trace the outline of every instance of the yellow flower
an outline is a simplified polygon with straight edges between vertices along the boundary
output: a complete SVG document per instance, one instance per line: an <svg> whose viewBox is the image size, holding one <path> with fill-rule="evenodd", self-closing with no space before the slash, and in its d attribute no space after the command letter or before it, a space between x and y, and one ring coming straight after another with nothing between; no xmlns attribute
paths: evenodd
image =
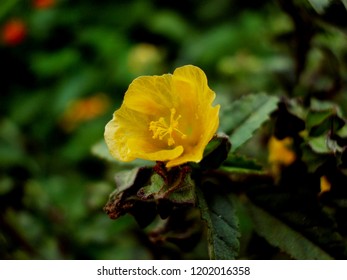
<svg viewBox="0 0 347 280"><path fill-rule="evenodd" d="M331 184L327 178L326 176L321 176L320 179L320 194L325 193L323 192L327 192L331 190Z"/></svg>
<svg viewBox="0 0 347 280"><path fill-rule="evenodd" d="M199 68L191 65L187 65L176 69L173 74L165 74L161 76L141 76L133 81L125 94L122 106L113 115L113 119L105 126L105 140L112 156L122 161L131 161L137 158L146 160L166 162L166 167L172 167L188 162L199 162L202 158L204 149L215 133L219 125L219 105L211 106L216 94L208 86L206 77L203 71Z"/></svg>
<svg viewBox="0 0 347 280"><path fill-rule="evenodd" d="M293 144L293 139L289 137L283 138L285 139L280 140L273 136L269 139L268 145L269 153L268 160L271 166L272 172L275 177L279 177L281 170L283 166L288 166L294 162L296 158L296 154L295 153L291 148Z"/></svg>
<svg viewBox="0 0 347 280"><path fill-rule="evenodd" d="M287 166L294 162L296 158L295 152L289 147L291 147L293 143L293 139L289 137L287 137L282 140L280 140L274 137L271 137L268 144L269 150L269 155L268 160L270 163L281 164L285 166Z"/></svg>

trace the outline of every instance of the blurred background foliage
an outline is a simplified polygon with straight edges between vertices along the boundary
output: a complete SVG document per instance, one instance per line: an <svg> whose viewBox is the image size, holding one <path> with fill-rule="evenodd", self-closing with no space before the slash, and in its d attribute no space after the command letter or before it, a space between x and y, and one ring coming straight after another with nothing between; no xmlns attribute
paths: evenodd
<svg viewBox="0 0 347 280"><path fill-rule="evenodd" d="M54 0L2 0L0 4L0 25L1 29L0 58L1 63L0 158L0 259L113 259L208 258L204 238L192 252L182 252L174 247L152 242L131 216L124 216L115 222L109 219L102 209L114 187L113 173L122 168L116 164L111 165L91 154L91 147L103 138L104 127L121 103L123 95L131 81L137 76L167 73L182 65L193 64L202 68L208 76L210 86L217 94L217 101L223 105L248 93L265 92L278 96L301 97L305 103L310 97L337 102L345 113L347 108L346 88L347 44L346 1L259 1L223 0L205 1L189 0L185 1L133 0L126 1ZM253 232L249 219L240 212L240 227L242 232L240 258L286 258ZM241 152L257 158L263 165L267 166L267 145L271 128L269 124L259 132Z"/></svg>

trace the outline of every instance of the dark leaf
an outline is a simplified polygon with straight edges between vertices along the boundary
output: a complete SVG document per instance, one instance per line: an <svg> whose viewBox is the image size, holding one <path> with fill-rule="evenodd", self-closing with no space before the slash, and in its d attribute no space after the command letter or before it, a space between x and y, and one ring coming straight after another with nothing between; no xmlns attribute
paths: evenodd
<svg viewBox="0 0 347 280"><path fill-rule="evenodd" d="M345 259L347 255L346 242L338 229L336 221L331 211L327 211L318 200L319 195L313 189L314 186L307 186L308 182L319 187L319 180L312 178L307 181L301 179L305 175L300 175L292 183L294 187L290 188L282 185L274 186L267 185L259 186L255 185L252 190L248 190L247 194L251 201L249 202L245 200L245 206L249 211L252 218L254 220L255 230L271 244L279 248L293 257L299 259ZM328 201L327 196L324 201Z"/></svg>
<svg viewBox="0 0 347 280"><path fill-rule="evenodd" d="M159 226L150 231L149 236L151 241L156 244L160 245L165 242L169 242L174 244L179 247L181 251L187 252L193 249L197 244L200 240L203 231L201 221L197 208L187 207L175 209L172 213L166 220L159 224Z"/></svg>
<svg viewBox="0 0 347 280"><path fill-rule="evenodd" d="M210 141L205 149L203 158L201 162L199 164L200 167L204 169L214 169L219 167L228 156L228 154L231 148L231 144L227 135L221 134L219 134Z"/></svg>
<svg viewBox="0 0 347 280"><path fill-rule="evenodd" d="M328 259L332 259L332 257L323 250L301 234L267 212L250 202L248 202L246 206L253 220L256 232L263 237L272 245L279 248L294 258L303 260L306 259L317 259L321 260Z"/></svg>
<svg viewBox="0 0 347 280"><path fill-rule="evenodd" d="M240 170L245 170L260 171L262 170L262 166L255 160L254 159L250 159L244 156L233 154L229 154L227 158L224 162L223 164L223 168L232 168Z"/></svg>
<svg viewBox="0 0 347 280"><path fill-rule="evenodd" d="M214 190L203 188L205 190L197 189L197 196L202 218L206 223L208 232L208 246L210 259L234 259L238 256L239 250L239 237L240 235L238 225L238 219L235 213L235 210L231 200L227 196L213 191Z"/></svg>
<svg viewBox="0 0 347 280"><path fill-rule="evenodd" d="M137 196L138 191L149 179L152 172L152 168L136 168L129 171L123 171L117 174L115 179L117 187L115 191L111 194L109 200L105 206L104 211L108 214L111 219L116 219L125 214L129 213L133 215L139 224L139 225L143 227L148 225L155 217L157 213L156 210L156 206L155 202L151 201L144 201L140 200Z"/></svg>

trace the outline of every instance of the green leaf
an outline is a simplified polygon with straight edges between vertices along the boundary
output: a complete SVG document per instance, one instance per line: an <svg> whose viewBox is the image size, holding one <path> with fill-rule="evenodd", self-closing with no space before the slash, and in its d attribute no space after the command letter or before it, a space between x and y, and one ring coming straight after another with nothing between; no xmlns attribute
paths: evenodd
<svg viewBox="0 0 347 280"><path fill-rule="evenodd" d="M324 10L329 6L332 1L333 0L308 0L311 5L316 11L316 12L320 14L324 13Z"/></svg>
<svg viewBox="0 0 347 280"><path fill-rule="evenodd" d="M238 219L235 213L235 210L231 200L225 195L210 191L203 191L197 187L197 194L198 202L201 213L202 219L206 222L208 231L208 248L210 259L235 259L239 252L239 237L240 235L238 225Z"/></svg>
<svg viewBox="0 0 347 280"><path fill-rule="evenodd" d="M321 135L323 136L316 137L312 137L308 139L308 145L315 153L322 154L330 154L338 152L336 151L342 152L342 147L339 146L336 141L332 139L327 135Z"/></svg>
<svg viewBox="0 0 347 280"><path fill-rule="evenodd" d="M326 162L327 158L327 154L325 153L319 153L315 152L309 145L302 148L302 161L306 163L308 170L308 172L313 173L321 166Z"/></svg>
<svg viewBox="0 0 347 280"><path fill-rule="evenodd" d="M142 199L148 199L153 198L157 196L159 196L159 194L163 189L165 187L165 183L163 179L159 174L155 173L151 176L150 184L140 189L139 193L138 191L138 196Z"/></svg>
<svg viewBox="0 0 347 280"><path fill-rule="evenodd" d="M325 22L337 27L342 31L347 32L347 25L346 21L347 11L347 0L308 0L313 9L308 9L308 14L310 14L319 20L319 22Z"/></svg>
<svg viewBox="0 0 347 280"><path fill-rule="evenodd" d="M324 135L319 137L310 138L308 142L309 147L315 152L319 154L325 154L333 152L328 148L327 141L327 137L328 136Z"/></svg>
<svg viewBox="0 0 347 280"><path fill-rule="evenodd" d="M271 245L279 248L293 257L293 258L302 260L309 259L326 260L333 259L331 256L311 241L281 221L255 205L249 201L246 206L254 223L255 229L258 234L266 239Z"/></svg>
<svg viewBox="0 0 347 280"><path fill-rule="evenodd" d="M2 18L17 4L18 0L2 0L0 7L0 19Z"/></svg>
<svg viewBox="0 0 347 280"><path fill-rule="evenodd" d="M92 154L102 159L104 159L111 162L117 162L115 158L112 157L110 153L104 140L103 139L101 140L92 146L91 150Z"/></svg>
<svg viewBox="0 0 347 280"><path fill-rule="evenodd" d="M69 71L79 64L81 58L79 52L71 48L65 48L61 50L54 53L44 53L46 52L39 53L35 53L32 57L32 63L31 63L33 71L39 76L44 77L51 77L61 75Z"/></svg>
<svg viewBox="0 0 347 280"><path fill-rule="evenodd" d="M346 125L340 129L336 134L341 137L347 137L347 125Z"/></svg>
<svg viewBox="0 0 347 280"><path fill-rule="evenodd" d="M223 164L223 168L236 168L255 171L260 171L262 170L262 166L254 159L250 159L244 156L233 154L229 154L227 158L224 162Z"/></svg>
<svg viewBox="0 0 347 280"><path fill-rule="evenodd" d="M195 183L193 179L191 178L191 174L188 174L181 180L179 188L172 192L171 193L171 189L166 196L169 200L175 203L186 204L193 204L195 201Z"/></svg>
<svg viewBox="0 0 347 280"><path fill-rule="evenodd" d="M151 177L150 184L144 187L139 190L138 195L142 200L151 199L157 199L155 200L166 199L177 204L193 204L195 200L195 184L191 177L191 173L186 174L182 172L169 184L166 183L161 175L154 173Z"/></svg>
<svg viewBox="0 0 347 280"><path fill-rule="evenodd" d="M319 125L320 124L332 114L331 110L317 111L312 111L312 110L308 112L306 120L306 127L308 130L315 126Z"/></svg>
<svg viewBox="0 0 347 280"><path fill-rule="evenodd" d="M154 14L154 16L150 17L148 23L150 30L154 33L169 37L171 39L178 41L184 39L188 31L189 33L189 27L185 21L185 18L179 16L179 14L173 12L168 10L163 10L165 11L160 11Z"/></svg>
<svg viewBox="0 0 347 280"><path fill-rule="evenodd" d="M309 132L309 136L318 136L329 131L334 133L342 128L345 124L345 120L341 117L336 108L329 108L331 109L319 110L321 111L313 110L309 110L306 121L306 128Z"/></svg>
<svg viewBox="0 0 347 280"><path fill-rule="evenodd" d="M249 177L250 179L252 176L263 175L267 174L263 171L263 167L253 159L248 158L244 156L239 155L232 153L230 153L227 158L223 163L223 165L219 169L225 172L228 172L231 177L229 178L237 179L235 178L240 178L240 179L244 177L244 175L249 175L248 179Z"/></svg>
<svg viewBox="0 0 347 280"><path fill-rule="evenodd" d="M277 108L277 104L279 101L278 97L268 95L264 93L260 93L258 94L253 94L245 97L232 103L230 107L226 109L222 118L223 122L220 129L230 134L230 138L232 145L232 151L235 151L247 141L251 138L254 132L263 125L263 123L269 119L271 113Z"/></svg>

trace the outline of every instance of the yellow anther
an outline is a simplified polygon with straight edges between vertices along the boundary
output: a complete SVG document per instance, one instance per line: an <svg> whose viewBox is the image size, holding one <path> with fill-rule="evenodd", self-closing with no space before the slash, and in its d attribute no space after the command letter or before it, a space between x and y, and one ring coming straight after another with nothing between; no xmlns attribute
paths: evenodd
<svg viewBox="0 0 347 280"><path fill-rule="evenodd" d="M186 138L186 135L181 132L178 128L178 120L182 117L179 114L175 120L176 109L174 108L173 108L169 111L171 112L170 117L170 121L168 125L166 121L163 117L160 117L158 121L151 121L149 126L149 130L153 132L153 139L158 139L163 141L164 137L168 136L168 145L171 146L175 144L175 141L173 137L173 132L176 132L180 134L182 139Z"/></svg>

